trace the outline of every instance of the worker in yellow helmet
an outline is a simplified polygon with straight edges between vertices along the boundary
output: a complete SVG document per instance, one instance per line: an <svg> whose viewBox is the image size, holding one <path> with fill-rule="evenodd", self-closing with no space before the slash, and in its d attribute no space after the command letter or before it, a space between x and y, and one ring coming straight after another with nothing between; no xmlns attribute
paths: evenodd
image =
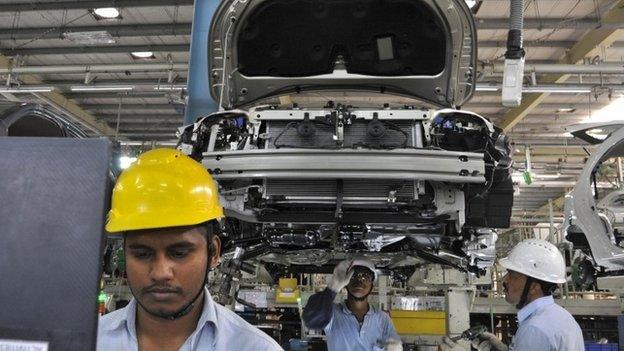
<svg viewBox="0 0 624 351"><path fill-rule="evenodd" d="M106 225L107 232L123 232L128 284L134 297L126 307L101 317L99 324L97 350L103 350L283 350L280 346L266 334L249 324L231 311L214 302L206 288L208 271L218 264L220 256L219 226L217 220L223 216L223 210L219 203L216 184L208 172L198 162L173 149L156 149L143 154L119 177L113 191L111 208Z"/></svg>

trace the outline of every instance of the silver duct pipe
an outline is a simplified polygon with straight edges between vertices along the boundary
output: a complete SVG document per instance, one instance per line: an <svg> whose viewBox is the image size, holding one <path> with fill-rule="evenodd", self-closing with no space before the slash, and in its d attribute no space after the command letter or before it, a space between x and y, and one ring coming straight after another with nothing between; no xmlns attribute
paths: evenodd
<svg viewBox="0 0 624 351"><path fill-rule="evenodd" d="M571 74L620 74L624 75L624 63L610 64L606 64L591 65L558 64L532 64L526 65L525 70L528 72L542 73ZM500 73L504 72L505 65L500 63L491 64L492 73ZM484 70L487 70L487 66L484 66Z"/></svg>
<svg viewBox="0 0 624 351"><path fill-rule="evenodd" d="M510 5L510 24L507 42L507 51L505 54L505 60L503 76L502 99L502 105L510 107L516 107L520 105L522 97L522 86L524 74L524 62L525 52L523 48L523 38L524 0L511 0Z"/></svg>
<svg viewBox="0 0 624 351"><path fill-rule="evenodd" d="M184 71L188 70L188 63L173 63L171 64L117 64L109 65L105 64L99 65L65 65L43 66L26 66L18 67L0 68L0 74L9 74L14 73L31 74L54 73L85 73L89 72L94 73L101 73L124 72L128 71L133 72L169 71Z"/></svg>
<svg viewBox="0 0 624 351"><path fill-rule="evenodd" d="M624 85L612 84L552 84L548 85L522 86L522 93L549 93L588 94L594 92L597 88L610 90L612 92L617 92L624 91ZM489 91L493 92L502 90L502 86L498 84L476 84L476 91L486 92Z"/></svg>

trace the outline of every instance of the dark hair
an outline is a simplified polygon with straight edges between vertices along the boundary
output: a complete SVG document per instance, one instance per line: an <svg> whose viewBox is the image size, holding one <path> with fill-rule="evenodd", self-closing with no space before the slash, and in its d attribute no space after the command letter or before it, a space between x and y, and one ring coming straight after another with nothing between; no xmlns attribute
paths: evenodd
<svg viewBox="0 0 624 351"><path fill-rule="evenodd" d="M535 279L535 282L539 284L541 289L544 296L548 296L552 295L557 288L558 285L554 283L547 282L540 280Z"/></svg>
<svg viewBox="0 0 624 351"><path fill-rule="evenodd" d="M209 259L216 254L216 250L215 246L213 242L213 236L219 235L221 230L219 222L215 220L210 220L199 225L200 229L204 235L207 243L208 249L208 255Z"/></svg>

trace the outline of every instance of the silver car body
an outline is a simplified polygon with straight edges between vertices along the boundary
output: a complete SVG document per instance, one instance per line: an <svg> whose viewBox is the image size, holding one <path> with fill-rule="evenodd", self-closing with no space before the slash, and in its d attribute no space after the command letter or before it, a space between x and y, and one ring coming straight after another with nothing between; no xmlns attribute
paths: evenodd
<svg viewBox="0 0 624 351"><path fill-rule="evenodd" d="M365 255L381 266L390 267L433 261L477 271L493 263L496 234L492 228L508 227L514 190L508 173L512 163L508 138L485 117L459 109L473 94L476 81L476 26L465 0L225 0L218 6L211 24L207 62L211 96L222 109L180 129L180 149L201 161L219 183L222 203L229 221L234 243L259 239L269 246L252 256L260 262L320 266L353 254Z"/></svg>
<svg viewBox="0 0 624 351"><path fill-rule="evenodd" d="M594 198L592 191L592 173L602 162L610 158L624 156L624 124L620 122L605 122L585 125L578 125L567 129L576 136L585 135L584 140L591 140L587 136L587 132L592 130L601 129L604 135L595 139L594 143L602 142L593 151L582 171L574 188L565 198L564 213L565 211L564 231L569 236L574 233L583 233L588 243L591 251L591 256L597 266L602 267L607 271L624 270L624 249L616 244L613 226L608 217L604 214Z"/></svg>

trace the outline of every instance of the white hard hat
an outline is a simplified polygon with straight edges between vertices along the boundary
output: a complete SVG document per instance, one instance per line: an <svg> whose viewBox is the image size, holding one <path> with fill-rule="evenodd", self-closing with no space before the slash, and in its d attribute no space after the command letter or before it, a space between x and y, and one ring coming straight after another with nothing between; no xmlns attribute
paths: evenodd
<svg viewBox="0 0 624 351"><path fill-rule="evenodd" d="M352 265L353 267L358 266L362 266L367 268L371 270L374 274L374 278L376 281L377 277L377 272L374 264L372 261L365 259L354 259Z"/></svg>
<svg viewBox="0 0 624 351"><path fill-rule="evenodd" d="M537 239L528 239L521 242L513 248L507 257L500 260L500 264L506 269L518 272L530 277L543 281L552 283L561 284L566 282L566 270L564 258L556 246L546 241Z"/></svg>

